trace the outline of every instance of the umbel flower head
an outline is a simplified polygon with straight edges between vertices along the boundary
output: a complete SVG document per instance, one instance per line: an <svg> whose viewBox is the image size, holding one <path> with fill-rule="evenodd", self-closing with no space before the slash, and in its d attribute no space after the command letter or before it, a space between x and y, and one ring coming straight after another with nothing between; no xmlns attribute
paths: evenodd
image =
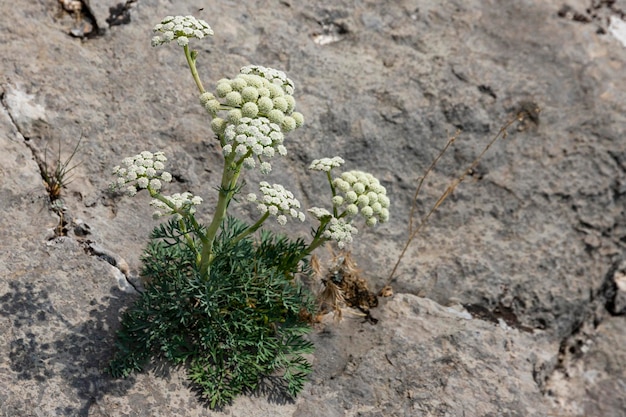
<svg viewBox="0 0 626 417"><path fill-rule="evenodd" d="M110 186L114 189L125 189L129 196L134 196L139 189L147 189L152 193L158 192L162 186L162 182L170 182L172 179L171 173L163 171L167 160L163 152L158 152L152 153L148 151L144 151L139 154L132 157L128 157L123 160L121 165L113 167L113 174L117 176L117 180Z"/></svg>
<svg viewBox="0 0 626 417"><path fill-rule="evenodd" d="M312 162L309 167L310 170L318 170L320 171L329 172L332 168L341 166L345 161L340 156L336 156L332 158L327 158L317 159Z"/></svg>
<svg viewBox="0 0 626 417"><path fill-rule="evenodd" d="M214 34L208 23L203 20L197 19L192 16L167 16L158 24L154 26L153 31L163 34L152 37L152 46L156 46L176 40L179 46L187 46L190 38L196 38L201 39L206 36L210 36Z"/></svg>
<svg viewBox="0 0 626 417"><path fill-rule="evenodd" d="M353 226L350 219L346 220L346 217L338 218L334 217L328 210L318 207L311 207L308 211L315 217L322 222L328 221L328 225L326 229L322 234L324 238L335 241L340 249L342 249L353 241L353 237L352 236L358 233L358 229Z"/></svg>
<svg viewBox="0 0 626 417"><path fill-rule="evenodd" d="M342 173L340 177L333 179L333 185L339 193L333 198L333 205L338 208L343 208L348 216L353 216L360 214L365 218L367 226L373 226L378 222L386 222L389 218L389 209L390 201L386 194L386 190L373 175L360 171L355 170Z"/></svg>
<svg viewBox="0 0 626 417"><path fill-rule="evenodd" d="M162 201L157 199L153 199L150 204L152 206L156 208L155 212L152 214L154 219L164 216L173 214L177 220L182 217L180 213L181 211L192 214L196 211L195 207L203 202L202 198L198 196L194 196L188 192L181 193L176 193L170 196L163 196L163 198L169 202L169 205Z"/></svg>
<svg viewBox="0 0 626 417"><path fill-rule="evenodd" d="M269 162L263 160L263 158L270 158L274 156L276 152L282 156L286 155L287 151L283 144L284 136L279 126L263 117L253 118L244 117L240 119L238 124L229 124L226 128L223 136L224 140L223 152L226 157L231 156L234 152L236 161L242 161L244 167L250 169L256 166L256 160L261 161L260 169L263 174L271 172L271 166Z"/></svg>
<svg viewBox="0 0 626 417"><path fill-rule="evenodd" d="M240 73L233 79L222 79L218 81L216 88L216 94L205 93L200 96L200 100L204 107L214 118L212 122L212 128L218 135L222 134L228 124L238 124L242 118L266 117L270 122L278 124L283 132L289 132L303 125L304 120L303 115L295 110L296 104L293 94L294 84L282 71L254 65L241 68ZM221 110L228 111L225 117L216 117Z"/></svg>
<svg viewBox="0 0 626 417"><path fill-rule="evenodd" d="M294 198L293 194L281 185L277 184L271 185L263 180L259 185L260 190L263 195L262 199L257 198L256 194L252 193L247 196L248 201L258 203L257 208L262 214L270 213L268 214L276 217L278 224L285 225L287 221L287 216L304 221L305 217L304 213L296 210L300 208L300 204L298 200Z"/></svg>
<svg viewBox="0 0 626 417"><path fill-rule="evenodd" d="M346 244L352 243L353 239L353 235L358 234L358 229L351 224L351 222L347 221L343 218L339 219L333 217L331 218L327 229L323 233L323 237L335 241L340 249L344 248Z"/></svg>

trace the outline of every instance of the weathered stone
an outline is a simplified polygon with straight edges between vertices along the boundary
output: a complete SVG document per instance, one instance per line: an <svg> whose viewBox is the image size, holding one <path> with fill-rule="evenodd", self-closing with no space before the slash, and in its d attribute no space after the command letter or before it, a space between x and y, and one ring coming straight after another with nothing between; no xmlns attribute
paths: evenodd
<svg viewBox="0 0 626 417"><path fill-rule="evenodd" d="M3 2L0 36L0 205L4 213L0 234L0 408L1 416L77 415L104 416L214 415L199 404L178 369L157 368L124 381L111 380L102 372L109 358L121 310L133 302L142 248L154 223L146 195L129 199L109 193L110 169L124 157L147 149L167 152L177 181L167 189L172 192L191 191L205 199L203 218L209 217L221 171L222 153L214 139L178 46L150 47L151 29L166 14L194 14L210 22L216 36L197 44L200 74L208 90L221 77L233 77L241 66L252 63L284 69L296 84L297 109L305 115L305 127L288 136L289 158L274 164L271 181L286 184L306 206L320 205L328 186L304 168L315 158L342 155L348 168L370 171L381 179L393 201L391 223L363 233L352 251L374 291L382 288L404 242L413 193L426 168L456 129L464 131L426 180L415 211L424 216L446 187L466 169L505 122L523 111L527 121L514 125L439 209L409 249L391 285L395 295L371 313L380 320L376 326L350 319L335 327L322 324L313 337L318 347L313 378L295 404L263 394L238 399L227 411L236 416L290 415L452 415L456 416L537 415L624 416L624 294L619 277L610 274L626 251L626 49L614 35L615 19L624 20L625 1L515 2L504 4L472 0L419 1L215 2L204 6L188 1L141 0L134 3L129 24L108 27L105 22L115 1L90 2L94 19L107 30L100 36L80 39L67 35L77 22L54 2ZM54 163L60 145L62 158L67 158L81 136L73 178L52 207L42 183L40 162ZM237 205L233 212L249 219L256 215L252 208ZM442 306L465 304L474 318L465 320L466 312ZM290 229L307 237L310 223ZM247 177L250 187L261 177L254 173Z"/></svg>

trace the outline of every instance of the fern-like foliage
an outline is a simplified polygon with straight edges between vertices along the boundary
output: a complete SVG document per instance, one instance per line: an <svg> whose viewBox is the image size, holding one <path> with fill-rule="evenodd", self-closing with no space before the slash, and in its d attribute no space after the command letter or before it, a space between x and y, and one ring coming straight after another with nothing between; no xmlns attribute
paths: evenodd
<svg viewBox="0 0 626 417"><path fill-rule="evenodd" d="M307 266L296 261L307 246L301 240L293 241L265 231L257 243L250 238L233 242L233 238L246 229L247 225L231 218L226 220L215 244L215 259L211 266L209 279L202 280L196 262L196 254L184 238L178 222L172 221L156 228L143 257L143 274L148 280L147 289L124 315L117 339L117 353L109 365L109 372L116 377L124 377L141 370L152 359L165 359L173 364L186 366L188 377L211 408L225 406L241 393L255 390L264 377L280 375L284 382L284 390L294 397L301 390L312 365L301 355L312 352L314 346L303 337L310 331L309 324L300 318L313 310L312 296L295 279L296 274L307 271Z"/></svg>

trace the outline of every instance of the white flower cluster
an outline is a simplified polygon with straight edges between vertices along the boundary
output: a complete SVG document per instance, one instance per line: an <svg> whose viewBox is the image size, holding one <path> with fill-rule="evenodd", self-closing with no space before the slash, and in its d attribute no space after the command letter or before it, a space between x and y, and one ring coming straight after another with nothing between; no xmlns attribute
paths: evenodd
<svg viewBox="0 0 626 417"><path fill-rule="evenodd" d="M309 167L310 170L316 170L320 171L329 172L332 168L341 166L345 161L340 156L336 156L332 158L327 158L317 159L312 162Z"/></svg>
<svg viewBox="0 0 626 417"><path fill-rule="evenodd" d="M324 218L332 217L332 213L331 213L327 210L323 208L317 207L313 207L307 210L317 219L320 220L326 219Z"/></svg>
<svg viewBox="0 0 626 417"><path fill-rule="evenodd" d="M390 201L386 194L386 190L375 177L368 173L360 171L351 171L342 173L340 177L333 179L333 186L344 195L338 195L333 198L333 205L336 207L344 207L348 216L353 216L359 213L365 218L367 226L374 226L378 221L385 222L389 219L389 209Z"/></svg>
<svg viewBox="0 0 626 417"><path fill-rule="evenodd" d="M286 75L283 71L278 70L261 66L254 65L250 65L241 68L240 73L243 74L250 74L257 75L269 81L274 84L281 85L285 91L288 95L292 95L294 91L294 85L292 81Z"/></svg>
<svg viewBox="0 0 626 417"><path fill-rule="evenodd" d="M223 147L223 153L227 157L234 153L238 159L243 161L243 166L249 169L256 167L255 158L261 161L260 168L261 172L265 174L271 172L271 163L262 160L263 157L270 158L274 156L276 152L283 157L288 152L282 144L284 140L284 136L280 128L277 124L270 122L266 117L251 118L245 117L240 119L238 124L229 124L226 128L224 134L225 145Z"/></svg>
<svg viewBox="0 0 626 417"><path fill-rule="evenodd" d="M323 232L322 236L328 239L336 241L339 248L342 249L346 246L344 245L351 243L353 240L353 235L358 233L358 229L353 226L350 222L346 222L344 218L336 219L338 218L331 218L327 229Z"/></svg>
<svg viewBox="0 0 626 417"><path fill-rule="evenodd" d="M139 189L148 189L153 192L160 190L162 186L162 182L170 182L172 178L171 174L165 171L161 172L165 167L164 163L167 159L162 152L158 152L152 153L148 151L144 151L139 154L132 157L127 157L122 161L122 165L115 166L112 173L118 177L112 188L120 189L124 187L126 191L130 196L134 196Z"/></svg>
<svg viewBox="0 0 626 417"><path fill-rule="evenodd" d="M206 36L210 36L214 34L213 30L210 27L204 20L199 20L192 16L167 16L158 24L153 29L154 32L159 32L163 34L162 36L154 36L151 43L153 47L176 40L179 46L187 46L190 38L196 38L201 39Z"/></svg>
<svg viewBox="0 0 626 417"><path fill-rule="evenodd" d="M258 202L257 209L263 214L267 213L277 218L277 222L282 225L286 224L288 215L301 221L305 221L305 214L299 211L300 205L298 200L294 198L293 194L287 190L282 185L276 184L271 185L263 180L259 185L260 190L263 195L262 199L258 200L256 195L252 193L247 196L248 201L253 202Z"/></svg>
<svg viewBox="0 0 626 417"><path fill-rule="evenodd" d="M200 101L208 112L214 116L211 125L213 129L218 135L222 134L228 124L238 124L242 118L266 117L270 122L278 124L283 132L289 132L301 126L304 121L303 115L295 111L296 103L292 94L294 90L293 83L283 72L274 69L257 66L248 66L242 68L237 76L233 79L222 79L218 81L216 88L216 95L205 93L200 96ZM228 110L228 114L223 118L216 116L220 110Z"/></svg>
<svg viewBox="0 0 626 417"><path fill-rule="evenodd" d="M183 217L176 211L184 211L191 214L195 213L195 206L200 205L203 201L201 197L195 196L188 192L181 193L176 193L170 196L163 196L174 208L168 205L164 202L157 199L153 199L150 204L152 206L157 209L153 214L153 218L157 218L168 215L174 214L177 219Z"/></svg>
<svg viewBox="0 0 626 417"><path fill-rule="evenodd" d="M358 233L358 229L352 225L350 221L343 218L336 218L326 209L318 207L311 207L308 211L320 221L328 221L328 224L321 236L327 239L336 241L339 248L342 249L348 244L352 242L353 238L352 236Z"/></svg>

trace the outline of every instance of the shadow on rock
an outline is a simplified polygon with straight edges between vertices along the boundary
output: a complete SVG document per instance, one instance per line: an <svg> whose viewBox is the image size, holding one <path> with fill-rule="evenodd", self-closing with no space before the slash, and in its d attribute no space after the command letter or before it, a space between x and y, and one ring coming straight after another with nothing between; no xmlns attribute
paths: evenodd
<svg viewBox="0 0 626 417"><path fill-rule="evenodd" d="M19 337L10 342L9 362L11 370L15 372L18 380L33 380L41 384L68 386L74 389L74 393L67 393L68 397L75 397L77 406L67 406L60 404L56 410L57 415L88 416L90 407L106 395L122 396L134 385L134 379L116 380L107 375L104 370L113 354L115 330L118 326L119 311L129 296L115 287L111 289L111 295L103 297L100 302L95 299L91 300L87 320L78 325L73 325L56 311L47 291L39 289L30 283L10 282L10 291L0 297L0 315L11 319L14 328L23 330ZM47 334L55 334L59 337L51 341Z"/></svg>

